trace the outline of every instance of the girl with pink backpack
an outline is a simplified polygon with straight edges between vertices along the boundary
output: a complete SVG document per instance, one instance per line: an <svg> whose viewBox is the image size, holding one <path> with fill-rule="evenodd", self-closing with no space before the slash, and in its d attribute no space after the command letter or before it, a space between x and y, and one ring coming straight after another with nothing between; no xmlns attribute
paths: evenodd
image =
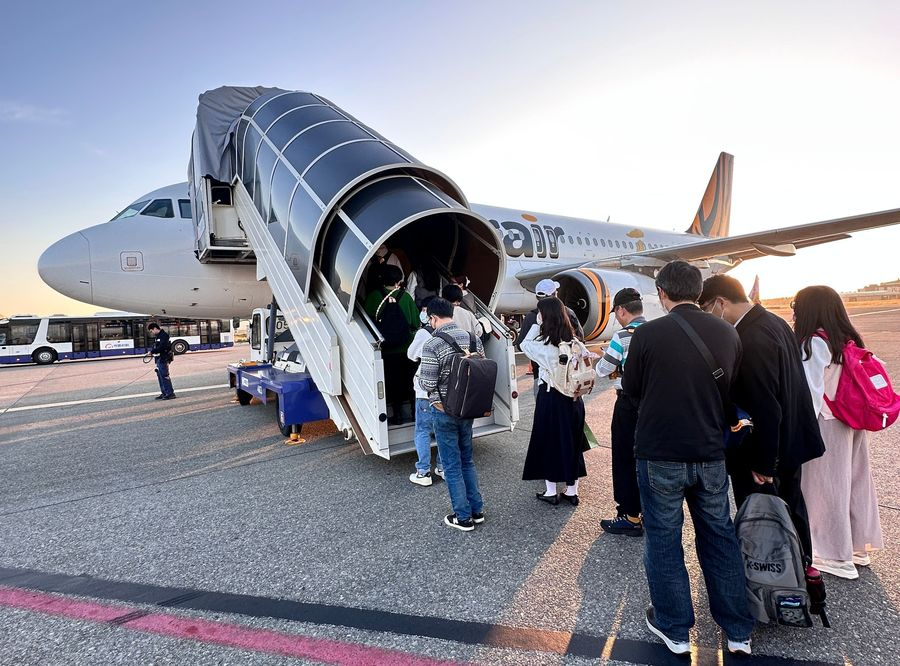
<svg viewBox="0 0 900 666"><path fill-rule="evenodd" d="M847 579L858 579L857 566L869 566L869 552L883 547L877 497L870 465L866 419L862 412L854 415L853 402L844 397L848 394L847 388L859 373L850 364L859 363L857 351L864 349L860 334L852 325L839 294L828 286L810 286L799 291L793 303L795 335L801 346L801 355L826 451L824 455L803 465L801 486L808 510L813 549L813 566L821 571Z"/></svg>

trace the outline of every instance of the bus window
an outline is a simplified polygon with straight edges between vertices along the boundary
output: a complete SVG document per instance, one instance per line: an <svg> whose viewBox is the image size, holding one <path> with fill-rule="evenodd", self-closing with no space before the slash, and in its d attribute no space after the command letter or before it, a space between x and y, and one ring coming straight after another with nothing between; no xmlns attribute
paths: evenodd
<svg viewBox="0 0 900 666"><path fill-rule="evenodd" d="M0 326L0 346L4 346L7 344L8 332L8 325L4 324Z"/></svg>
<svg viewBox="0 0 900 666"><path fill-rule="evenodd" d="M210 320L209 323L210 334L209 335L209 342L215 344L221 343L220 329L218 320Z"/></svg>
<svg viewBox="0 0 900 666"><path fill-rule="evenodd" d="M51 319L48 324L47 338L47 342L52 343L66 343L71 341L71 323L66 321L60 321Z"/></svg>
<svg viewBox="0 0 900 666"><path fill-rule="evenodd" d="M131 327L131 323L124 320L109 320L102 323L100 334L100 340L123 340L132 338Z"/></svg>
<svg viewBox="0 0 900 666"><path fill-rule="evenodd" d="M39 326L39 320L21 320L10 322L10 337L9 344L16 345L29 345L33 343Z"/></svg>

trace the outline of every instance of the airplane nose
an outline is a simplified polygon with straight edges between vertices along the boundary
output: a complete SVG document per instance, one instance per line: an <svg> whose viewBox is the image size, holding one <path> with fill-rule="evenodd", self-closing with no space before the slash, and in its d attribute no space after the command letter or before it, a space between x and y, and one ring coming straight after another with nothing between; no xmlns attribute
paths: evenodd
<svg viewBox="0 0 900 666"><path fill-rule="evenodd" d="M77 300L92 303L91 265L89 241L82 233L78 232L61 239L45 250L38 260L38 272L43 281L58 292Z"/></svg>

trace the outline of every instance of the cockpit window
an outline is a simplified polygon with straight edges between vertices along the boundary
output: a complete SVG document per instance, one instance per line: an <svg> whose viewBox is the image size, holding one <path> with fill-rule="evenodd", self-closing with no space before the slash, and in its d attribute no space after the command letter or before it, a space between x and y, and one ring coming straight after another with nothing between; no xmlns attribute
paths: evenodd
<svg viewBox="0 0 900 666"><path fill-rule="evenodd" d="M143 210L141 214L147 216L153 216L163 218L170 218L174 217L174 212L172 202L170 199L156 199L145 209Z"/></svg>
<svg viewBox="0 0 900 666"><path fill-rule="evenodd" d="M186 219L192 219L192 214L191 201L188 199L179 199L178 201L180 212L180 217Z"/></svg>
<svg viewBox="0 0 900 666"><path fill-rule="evenodd" d="M138 214L141 210L150 200L143 200L131 204L124 210L115 216L113 220L121 219L131 217Z"/></svg>

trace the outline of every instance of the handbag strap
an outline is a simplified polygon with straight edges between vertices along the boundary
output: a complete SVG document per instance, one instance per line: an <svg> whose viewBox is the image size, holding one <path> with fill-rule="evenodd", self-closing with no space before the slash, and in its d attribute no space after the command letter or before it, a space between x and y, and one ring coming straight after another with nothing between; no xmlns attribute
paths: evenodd
<svg viewBox="0 0 900 666"><path fill-rule="evenodd" d="M671 311L669 315L682 329L702 356L710 369L713 379L718 389L724 405L727 401L723 385L719 380L724 377L725 373L721 366L717 364L707 345L703 341L691 325L677 312Z"/></svg>

